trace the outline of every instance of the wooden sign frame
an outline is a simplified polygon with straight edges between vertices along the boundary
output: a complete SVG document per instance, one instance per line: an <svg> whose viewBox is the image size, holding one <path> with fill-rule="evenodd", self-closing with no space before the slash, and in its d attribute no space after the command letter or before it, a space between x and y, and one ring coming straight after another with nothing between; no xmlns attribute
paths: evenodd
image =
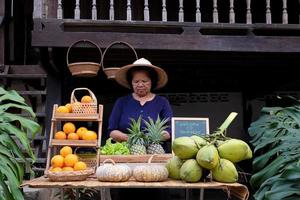
<svg viewBox="0 0 300 200"><path fill-rule="evenodd" d="M172 142L176 137L176 130L175 125L176 121L199 121L203 122L203 121L205 122L206 132L205 130L205 135L208 135L209 133L209 118L205 118L189 117L172 117L171 121L172 133ZM191 135L187 135L185 136L189 136Z"/></svg>

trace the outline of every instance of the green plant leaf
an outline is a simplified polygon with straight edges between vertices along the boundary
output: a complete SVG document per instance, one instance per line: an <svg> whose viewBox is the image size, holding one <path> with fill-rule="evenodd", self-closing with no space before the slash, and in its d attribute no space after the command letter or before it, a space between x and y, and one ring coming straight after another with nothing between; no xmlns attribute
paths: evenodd
<svg viewBox="0 0 300 200"><path fill-rule="evenodd" d="M2 103L4 101L12 101L23 105L27 105L24 98L21 96L14 90L7 91L5 90L1 87L0 98L0 103Z"/></svg>

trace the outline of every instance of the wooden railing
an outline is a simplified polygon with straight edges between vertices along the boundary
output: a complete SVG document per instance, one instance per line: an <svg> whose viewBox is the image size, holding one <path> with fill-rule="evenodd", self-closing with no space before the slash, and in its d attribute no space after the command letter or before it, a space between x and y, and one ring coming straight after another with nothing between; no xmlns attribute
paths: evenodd
<svg viewBox="0 0 300 200"><path fill-rule="evenodd" d="M49 1L43 0L34 0L34 18L76 19L105 20L115 21L113 20L126 21L142 21L147 22L151 21L168 22L172 21L181 22L210 23L251 24L255 23L276 24L299 24L300 14L299 8L300 0L92 0L88 1L72 0L53 0Z"/></svg>

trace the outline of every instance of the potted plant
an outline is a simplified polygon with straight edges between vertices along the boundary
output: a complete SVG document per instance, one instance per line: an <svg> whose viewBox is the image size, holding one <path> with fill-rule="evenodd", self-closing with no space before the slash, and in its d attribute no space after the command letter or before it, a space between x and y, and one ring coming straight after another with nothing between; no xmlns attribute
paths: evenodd
<svg viewBox="0 0 300 200"><path fill-rule="evenodd" d="M32 109L25 102L24 98L22 97L14 90L8 91L1 87L0 88L0 199L4 199L8 200L12 199L17 200L24 199L22 192L19 187L22 182L24 173L24 166L17 161L17 157L18 158L25 163L29 162L25 158L25 153L31 158L34 163L35 157L33 153L31 148L29 139L27 134L30 133L34 136L40 128L39 124L32 120L18 115L9 111L15 109L22 110L28 112L34 119L35 115ZM18 140L21 147L17 145L16 140ZM26 152L24 153L20 150L22 149Z"/></svg>

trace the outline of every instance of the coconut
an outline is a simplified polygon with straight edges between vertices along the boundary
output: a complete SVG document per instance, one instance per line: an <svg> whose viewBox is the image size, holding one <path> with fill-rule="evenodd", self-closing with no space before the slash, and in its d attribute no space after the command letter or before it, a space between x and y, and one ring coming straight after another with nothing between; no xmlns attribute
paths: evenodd
<svg viewBox="0 0 300 200"><path fill-rule="evenodd" d="M201 179L202 175L202 168L200 167L195 159L190 159L185 161L180 169L180 178L185 181L188 182L197 182Z"/></svg>
<svg viewBox="0 0 300 200"><path fill-rule="evenodd" d="M198 151L197 145L196 144L193 139L192 139L189 137L179 137L174 140L172 145L172 149L175 155L179 157L179 158L184 160L187 159L194 158L196 155Z"/></svg>
<svg viewBox="0 0 300 200"><path fill-rule="evenodd" d="M217 165L219 161L219 157L218 152L215 146L213 145L206 145L199 150L197 154L196 159L200 166L205 168L208 169L212 169L217 166Z"/></svg>
<svg viewBox="0 0 300 200"><path fill-rule="evenodd" d="M168 161L166 166L168 170L169 174L169 177L173 179L178 179L176 180L180 179L180 169L183 163L183 162L179 157L175 156L173 157L169 160Z"/></svg>
<svg viewBox="0 0 300 200"><path fill-rule="evenodd" d="M241 140L237 139L231 139L226 141L218 147L219 154L221 158L224 158L233 162L237 162L248 159L252 158L252 152L250 148L247 143Z"/></svg>
<svg viewBox="0 0 300 200"><path fill-rule="evenodd" d="M189 138L193 139L199 149L204 146L207 145L207 141L201 137L196 135L194 135Z"/></svg>
<svg viewBox="0 0 300 200"><path fill-rule="evenodd" d="M233 183L237 181L238 179L238 173L234 165L231 161L224 159L221 158L219 163L218 166L211 170L212 174L214 180L221 182L229 183Z"/></svg>

